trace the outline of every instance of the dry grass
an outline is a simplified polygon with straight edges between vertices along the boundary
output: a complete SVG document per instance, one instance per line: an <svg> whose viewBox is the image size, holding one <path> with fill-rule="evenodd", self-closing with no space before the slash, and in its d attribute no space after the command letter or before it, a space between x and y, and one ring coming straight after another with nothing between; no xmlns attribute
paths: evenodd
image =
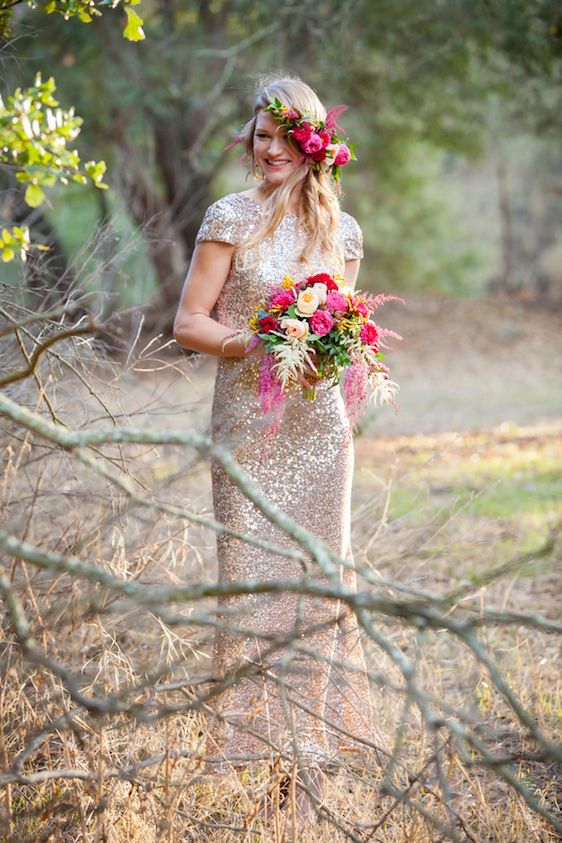
<svg viewBox="0 0 562 843"><path fill-rule="evenodd" d="M24 608L39 651L74 673L83 695L119 700L120 710L99 715L78 705L57 673L23 656L7 613L2 628L0 716L0 763L6 773L20 755L19 780L6 783L0 795L0 841L110 841L116 843L199 841L368 841L430 843L445 838L443 827L451 828L459 840L511 842L556 840L554 831L452 727L430 728L405 690L399 664L371 640L366 642L381 748L361 763L344 762L322 781L323 820L315 825L297 815L298 790L285 790L283 763L273 758L273 768L216 775L202 762L206 721L197 699L198 683L211 673L212 603L178 604L167 620L103 588L67 574L54 574L12 557L4 568ZM353 518L356 564L368 577L378 576L380 595L396 601L414 589L444 595L459 591L451 612L494 609L556 617L559 539L546 544L559 516L562 429L553 423L494 429L480 433L358 439ZM127 494L77 461L75 456L8 422L3 428L2 510L13 534L45 550L78 556L126 581L170 585L214 579L214 532L157 509L135 505ZM417 682L438 716L461 724L494 755L514 756L505 768L553 814L559 809L554 763L543 755L465 641L443 628L425 629L389 615L374 615L377 627L416 667ZM183 373L146 376L137 370L156 366L154 353L125 371L92 364L89 354L72 360L91 389L62 363L49 359L34 380L16 386L12 394L22 403L74 429L108 424L205 428L207 409L198 399L179 404L177 396L192 396ZM554 739L561 706L556 642L551 632L517 623L480 627L478 634L520 701L547 737ZM105 465L130 478L136 491L207 517L212 515L208 467L191 449L168 445L104 445L96 450Z"/></svg>

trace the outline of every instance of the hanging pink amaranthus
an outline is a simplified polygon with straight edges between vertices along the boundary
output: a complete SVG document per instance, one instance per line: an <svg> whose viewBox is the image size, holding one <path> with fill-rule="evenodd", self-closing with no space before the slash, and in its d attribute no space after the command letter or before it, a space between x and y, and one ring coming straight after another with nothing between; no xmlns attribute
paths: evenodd
<svg viewBox="0 0 562 843"><path fill-rule="evenodd" d="M351 356L351 364L345 369L344 386L345 405L349 421L351 428L355 425L368 397L369 373L369 366L361 354L354 352Z"/></svg>
<svg viewBox="0 0 562 843"><path fill-rule="evenodd" d="M281 423L284 412L287 395L282 383L277 377L273 367L276 362L275 355L268 353L263 356L260 366L258 378L258 395L263 415L270 417L271 423L268 429L271 434L277 433Z"/></svg>

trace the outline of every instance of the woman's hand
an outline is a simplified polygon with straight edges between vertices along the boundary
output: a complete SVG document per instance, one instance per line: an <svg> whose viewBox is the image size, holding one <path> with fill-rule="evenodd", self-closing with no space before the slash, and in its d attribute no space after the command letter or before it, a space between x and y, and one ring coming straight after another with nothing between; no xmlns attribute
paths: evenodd
<svg viewBox="0 0 562 843"><path fill-rule="evenodd" d="M260 341L259 343L255 344L253 348L249 351L245 350L245 357L259 358L263 357L266 352L265 349L264 343Z"/></svg>
<svg viewBox="0 0 562 843"><path fill-rule="evenodd" d="M304 372L299 372L297 378L300 385L307 389L311 389L322 379L318 374L309 364L305 364ZM316 353L310 350L309 355L313 363L316 364Z"/></svg>

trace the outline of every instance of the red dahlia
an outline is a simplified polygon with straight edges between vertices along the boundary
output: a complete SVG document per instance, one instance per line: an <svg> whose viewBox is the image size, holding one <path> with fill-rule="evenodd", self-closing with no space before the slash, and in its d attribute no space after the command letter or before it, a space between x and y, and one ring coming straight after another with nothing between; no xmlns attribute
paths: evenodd
<svg viewBox="0 0 562 843"><path fill-rule="evenodd" d="M280 323L273 317L268 315L258 320L258 325L260 329L259 333L268 333L272 331L280 329Z"/></svg>

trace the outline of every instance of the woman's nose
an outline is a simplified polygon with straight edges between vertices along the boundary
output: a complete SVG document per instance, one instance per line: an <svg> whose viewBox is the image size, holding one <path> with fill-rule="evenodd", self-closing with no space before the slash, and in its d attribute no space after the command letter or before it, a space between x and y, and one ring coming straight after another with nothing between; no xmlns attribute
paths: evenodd
<svg viewBox="0 0 562 843"><path fill-rule="evenodd" d="M269 150L270 153L277 153L283 151L283 143L281 139L276 135L275 135L270 139Z"/></svg>

